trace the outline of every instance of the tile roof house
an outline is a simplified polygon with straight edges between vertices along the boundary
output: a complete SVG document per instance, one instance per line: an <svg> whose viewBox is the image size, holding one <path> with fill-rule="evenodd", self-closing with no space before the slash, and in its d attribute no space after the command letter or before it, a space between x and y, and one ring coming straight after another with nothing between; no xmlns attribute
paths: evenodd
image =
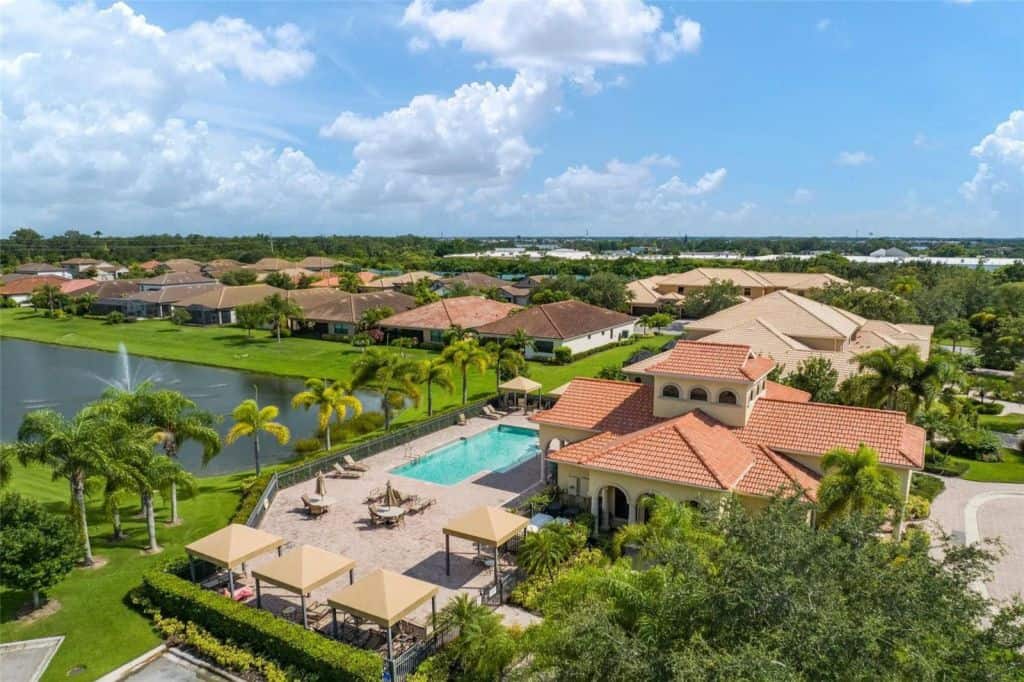
<svg viewBox="0 0 1024 682"><path fill-rule="evenodd" d="M192 271L172 271L165 274L139 280L138 281L139 288L143 291L151 291L166 288L217 283L214 279L207 277L197 270Z"/></svg>
<svg viewBox="0 0 1024 682"><path fill-rule="evenodd" d="M448 295L449 290L456 284L461 284L468 288L481 292L501 289L507 283L497 278L482 272L467 272L436 280L432 286L435 292L443 296Z"/></svg>
<svg viewBox="0 0 1024 682"><path fill-rule="evenodd" d="M185 308L191 314L193 323L203 325L220 325L236 323L235 310L238 306L262 302L266 298L274 294L284 295L286 291L264 284L256 284L240 286L226 286L218 284L205 289L201 292L177 301L173 306Z"/></svg>
<svg viewBox="0 0 1024 682"><path fill-rule="evenodd" d="M444 331L454 326L469 330L473 330L503 318L515 311L520 310L518 306L477 296L467 296L444 299L413 309L398 313L379 322L378 326L392 337L409 336L428 343L442 343Z"/></svg>
<svg viewBox="0 0 1024 682"><path fill-rule="evenodd" d="M421 280L426 280L430 282L438 281L440 277L432 272L424 271L414 271L398 275L373 278L365 282L361 288L368 291L372 290L389 289L398 289L415 283ZM364 273L356 273L360 276Z"/></svg>
<svg viewBox="0 0 1024 682"><path fill-rule="evenodd" d="M856 355L873 349L911 345L917 348L922 358L928 358L933 328L929 325L899 324L869 319L786 291L779 291L726 309L688 324L685 329L687 338L727 344L734 343L748 344L759 354L772 358L787 373L795 370L801 362L813 357L829 358L842 380L858 372Z"/></svg>
<svg viewBox="0 0 1024 682"><path fill-rule="evenodd" d="M37 262L27 262L16 266L14 272L18 274L38 276L49 276L60 277L70 279L72 275L60 266L49 263Z"/></svg>
<svg viewBox="0 0 1024 682"><path fill-rule="evenodd" d="M744 299L754 299L782 290L803 294L812 289L822 288L830 284L848 284L846 280L827 273L794 273L750 271L738 268L714 268L702 267L684 272L650 277L628 283L627 288L633 296L630 309L633 314L647 314L655 312L666 306L680 304L686 295L707 287L714 281L727 281L741 287Z"/></svg>
<svg viewBox="0 0 1024 682"><path fill-rule="evenodd" d="M252 270L257 272L268 273L295 267L296 263L280 258L267 257L263 258L252 264L242 266L243 269Z"/></svg>
<svg viewBox="0 0 1024 682"><path fill-rule="evenodd" d="M340 260L324 256L307 256L294 265L298 267L313 271L326 271L345 264L345 262Z"/></svg>
<svg viewBox="0 0 1024 682"><path fill-rule="evenodd" d="M202 263L196 260L188 258L177 258L175 259L169 259L163 263L171 272L180 273L199 273L203 267Z"/></svg>
<svg viewBox="0 0 1024 682"><path fill-rule="evenodd" d="M57 286L63 294L70 296L79 295L96 283L92 280L84 279L71 280L67 278L47 275L43 276L26 275L9 281L0 286L0 297L14 302L19 305L30 305L33 293L39 288L46 285Z"/></svg>
<svg viewBox="0 0 1024 682"><path fill-rule="evenodd" d="M822 474L821 456L837 447L856 449L862 442L878 451L880 465L896 472L905 498L909 493L910 474L924 464L924 433L900 412L814 403L807 393L766 380L774 362L756 355L749 346L681 341L670 351L650 359L638 383L581 378L573 379L552 408L537 412L531 419L540 425L540 442L558 485L591 509L601 529L643 519L642 498L650 493L709 506L719 504L724 496L735 495L744 506L757 509L775 494L799 494L814 501Z"/></svg>
<svg viewBox="0 0 1024 682"><path fill-rule="evenodd" d="M335 289L312 289L308 291L330 292L331 296L315 299L302 300L298 303L303 307L306 323L316 333L322 335L351 335L355 332L363 314L367 311L376 308L388 308L395 314L416 308L416 302L414 297L392 290L352 294ZM293 290L292 294L299 293Z"/></svg>
<svg viewBox="0 0 1024 682"><path fill-rule="evenodd" d="M636 321L635 317L575 300L566 300L527 308L476 329L482 337L507 338L521 330L533 341L526 349L526 358L551 358L558 347L567 347L574 355L616 343L634 333Z"/></svg>

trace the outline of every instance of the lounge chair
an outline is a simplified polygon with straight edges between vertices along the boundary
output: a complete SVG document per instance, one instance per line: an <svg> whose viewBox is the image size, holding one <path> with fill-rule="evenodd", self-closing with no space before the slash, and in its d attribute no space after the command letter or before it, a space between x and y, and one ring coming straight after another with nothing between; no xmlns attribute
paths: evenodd
<svg viewBox="0 0 1024 682"><path fill-rule="evenodd" d="M365 472L369 471L369 467L366 465L358 463L349 455L345 455L342 459L343 463L342 465L343 469L350 471Z"/></svg>
<svg viewBox="0 0 1024 682"><path fill-rule="evenodd" d="M489 405L484 405L482 409L483 415L487 418L494 420L498 420L505 416L503 413L500 413Z"/></svg>
<svg viewBox="0 0 1024 682"><path fill-rule="evenodd" d="M314 517L318 517L327 512L326 508L314 505L306 494L302 494L301 500L305 508L307 515Z"/></svg>
<svg viewBox="0 0 1024 682"><path fill-rule="evenodd" d="M403 506L409 514L417 514L422 512L437 502L435 498L425 498L417 496L414 496L404 501Z"/></svg>
<svg viewBox="0 0 1024 682"><path fill-rule="evenodd" d="M363 472L356 470L348 470L344 469L338 464L334 462L333 467L336 478L347 479L356 479L361 478Z"/></svg>

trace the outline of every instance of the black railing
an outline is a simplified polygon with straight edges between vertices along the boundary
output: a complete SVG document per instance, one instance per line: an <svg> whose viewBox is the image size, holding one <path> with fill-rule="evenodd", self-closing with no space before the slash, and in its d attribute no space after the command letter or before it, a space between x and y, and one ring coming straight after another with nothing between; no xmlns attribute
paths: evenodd
<svg viewBox="0 0 1024 682"><path fill-rule="evenodd" d="M251 527L258 527L279 490L313 479L319 471L329 472L334 464L340 464L346 455L358 461L458 423L461 415L465 415L466 419L482 415L483 407L490 401L482 400L406 426L399 427L374 439L336 451L324 456L275 473L265 487L256 505L245 523Z"/></svg>
<svg viewBox="0 0 1024 682"><path fill-rule="evenodd" d="M503 602L508 599L513 589L526 576L519 568L502 574L498 582L493 582L479 589L479 596L481 604L496 607L501 606Z"/></svg>
<svg viewBox="0 0 1024 682"><path fill-rule="evenodd" d="M451 626L443 627L427 638L417 643L397 656L390 665L393 682L402 682L427 658L452 641L459 635L458 627ZM389 667L386 661L385 668Z"/></svg>

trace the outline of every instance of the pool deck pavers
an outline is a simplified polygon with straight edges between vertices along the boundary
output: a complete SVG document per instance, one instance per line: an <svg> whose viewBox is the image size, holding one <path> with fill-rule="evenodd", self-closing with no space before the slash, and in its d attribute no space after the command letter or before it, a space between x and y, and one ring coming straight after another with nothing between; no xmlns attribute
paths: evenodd
<svg viewBox="0 0 1024 682"><path fill-rule="evenodd" d="M315 479L279 491L259 528L281 536L294 545L306 544L346 555L356 561L355 580L380 567L436 584L440 587L437 602L438 610L461 591L476 596L478 589L492 582L494 573L473 562L474 548L471 542L452 538L451 576L446 576L443 527L450 520L474 508L485 505L503 506L539 486L541 470L539 458L534 458L504 473L483 472L454 485L444 486L400 476L389 471L407 462L411 456L420 455L463 437L469 437L500 424L536 428L521 413L497 421L480 418L470 419L465 426L453 426L363 460L370 470L359 479L327 478L327 493L338 500L329 513L314 519L306 517L302 510L301 495L315 492ZM383 489L388 480L403 495L414 494L437 499L437 503L419 515L407 516L403 525L388 527L371 525L365 500L375 489ZM297 597L275 587L267 586L263 591L263 607L278 611L289 605L297 605ZM312 600L321 601L349 583L344 576L314 591ZM409 620L424 624L430 619L429 603L409 616ZM274 554L251 561L250 568L272 559Z"/></svg>

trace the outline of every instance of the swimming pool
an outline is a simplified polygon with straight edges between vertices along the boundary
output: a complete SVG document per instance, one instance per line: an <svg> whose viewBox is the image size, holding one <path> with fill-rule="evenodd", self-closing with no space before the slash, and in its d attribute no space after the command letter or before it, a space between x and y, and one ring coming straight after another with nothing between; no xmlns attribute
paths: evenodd
<svg viewBox="0 0 1024 682"><path fill-rule="evenodd" d="M539 454L539 444L536 430L506 425L500 425L473 436L459 440L427 453L418 459L394 468L391 472L400 475L442 485L453 485L483 471L507 471Z"/></svg>

